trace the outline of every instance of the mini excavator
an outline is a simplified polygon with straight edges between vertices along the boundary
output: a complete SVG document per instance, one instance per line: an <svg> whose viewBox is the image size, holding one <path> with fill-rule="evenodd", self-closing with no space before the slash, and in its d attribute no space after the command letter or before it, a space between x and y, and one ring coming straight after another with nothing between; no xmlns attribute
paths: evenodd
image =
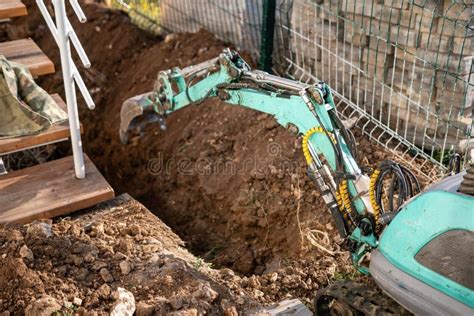
<svg viewBox="0 0 474 316"><path fill-rule="evenodd" d="M302 138L303 153L308 165L307 174L319 189L354 265L360 272L371 276L375 282L392 300L368 298L373 291L364 285L351 282L337 282L318 292L315 301L316 315L375 315L413 313L419 314L462 315L474 315L474 165L445 178L422 192L414 173L404 166L386 159L373 169L361 167L357 162L357 146L353 135L338 115L331 90L326 83L307 84L283 78L258 70L252 70L237 52L226 49L216 58L182 69L176 68L159 72L154 90L131 98L125 101L121 110L120 137L125 144L132 135L143 135L146 124L157 123L164 131L166 116L189 105L199 103L214 96L228 104L242 106L272 115L279 124Z"/></svg>

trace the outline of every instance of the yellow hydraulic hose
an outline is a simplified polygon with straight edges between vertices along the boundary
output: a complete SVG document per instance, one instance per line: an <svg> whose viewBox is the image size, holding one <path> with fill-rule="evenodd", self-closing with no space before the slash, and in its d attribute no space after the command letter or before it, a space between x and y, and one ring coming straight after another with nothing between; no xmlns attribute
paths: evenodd
<svg viewBox="0 0 474 316"><path fill-rule="evenodd" d="M339 187L339 194L341 198L344 208L349 212L350 212L352 208L351 204L350 197L348 189L348 181L344 179L342 180L341 181Z"/></svg>
<svg viewBox="0 0 474 316"><path fill-rule="evenodd" d="M339 186L338 190L336 190L336 201L343 216L348 222L352 222L348 216L347 212L351 212L351 207L350 196L348 190L348 185L347 180L342 180ZM313 127L307 131L303 137L302 141L302 145L303 151L307 164L310 165L313 161L309 147L309 140L312 135L316 133L324 133L323 127ZM331 140L336 144L336 140L332 134L330 134Z"/></svg>
<svg viewBox="0 0 474 316"><path fill-rule="evenodd" d="M320 133L324 132L323 128L321 127L313 127L307 131L303 137L302 141L302 145L303 151L307 164L310 165L313 161L313 159L310 152L309 145L309 140L312 135L316 133Z"/></svg>
<svg viewBox="0 0 474 316"><path fill-rule="evenodd" d="M369 189L370 202L372 206L374 214L374 218L376 226L376 228L378 228L380 224L380 207L376 200L376 196L375 189L378 178L381 172L379 169L375 169L373 173L370 178Z"/></svg>

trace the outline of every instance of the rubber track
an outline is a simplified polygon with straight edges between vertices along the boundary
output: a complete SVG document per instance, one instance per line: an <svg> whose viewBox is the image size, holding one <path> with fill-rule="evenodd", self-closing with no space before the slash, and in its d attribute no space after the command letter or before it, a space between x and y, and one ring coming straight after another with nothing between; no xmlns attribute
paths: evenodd
<svg viewBox="0 0 474 316"><path fill-rule="evenodd" d="M384 294L377 287L350 281L339 281L318 292L315 301L315 315L330 315L327 310L321 307L335 300L339 301L352 308L354 315L413 315L396 302Z"/></svg>
<svg viewBox="0 0 474 316"><path fill-rule="evenodd" d="M458 190L459 192L467 194L474 195L474 164L471 164L469 168L467 169L467 173L465 174Z"/></svg>

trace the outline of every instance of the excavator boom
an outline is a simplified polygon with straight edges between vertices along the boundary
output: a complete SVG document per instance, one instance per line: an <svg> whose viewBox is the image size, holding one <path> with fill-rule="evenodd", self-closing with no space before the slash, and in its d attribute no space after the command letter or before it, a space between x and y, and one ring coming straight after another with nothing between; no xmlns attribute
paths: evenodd
<svg viewBox="0 0 474 316"><path fill-rule="evenodd" d="M352 250L353 260L363 273L368 270L359 264L370 250L377 247L378 217L375 198L370 195L369 189L371 185L369 176L363 173L355 158L356 152L355 140L350 132L344 126L337 113L331 89L323 82L315 84L307 84L276 76L257 70L251 70L248 64L234 51L227 49L217 57L200 64L181 69L176 68L159 72L154 90L126 100L121 111L120 137L125 144L132 134L142 136L146 124L158 123L162 129L166 129L165 117L170 114L189 105L199 103L211 97L217 97L227 104L242 106L272 115L279 124L302 137L304 154L308 165L308 174L319 188L341 236L348 240L348 245Z"/></svg>

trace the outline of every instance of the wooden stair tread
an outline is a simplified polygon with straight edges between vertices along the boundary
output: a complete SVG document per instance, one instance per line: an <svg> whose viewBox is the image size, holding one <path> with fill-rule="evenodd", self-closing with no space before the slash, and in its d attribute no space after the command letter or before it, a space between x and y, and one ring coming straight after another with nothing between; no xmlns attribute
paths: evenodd
<svg viewBox="0 0 474 316"><path fill-rule="evenodd" d="M32 39L20 39L22 40L17 40L0 43L0 54L5 56L10 61L19 63L25 65L34 77L53 73L56 71L53 63L43 52Z"/></svg>
<svg viewBox="0 0 474 316"><path fill-rule="evenodd" d="M0 155L6 154L40 146L58 142L69 139L70 134L68 121L58 124L54 125L45 131L38 134L26 136L9 138L0 139ZM67 111L66 105L62 99L58 94L51 95L55 101L63 110ZM81 132L82 130L82 124L81 126Z"/></svg>
<svg viewBox="0 0 474 316"><path fill-rule="evenodd" d="M75 179L73 157L71 156L12 172L0 177L0 224L13 223L26 223L38 219L50 218L76 211L110 199L114 197L114 192L112 188L103 177L89 158L85 155L86 178L81 180Z"/></svg>
<svg viewBox="0 0 474 316"><path fill-rule="evenodd" d="M14 17L23 16L27 15L27 11L26 6L20 1L22 0L1 0L0 3L0 19L5 19Z"/></svg>

